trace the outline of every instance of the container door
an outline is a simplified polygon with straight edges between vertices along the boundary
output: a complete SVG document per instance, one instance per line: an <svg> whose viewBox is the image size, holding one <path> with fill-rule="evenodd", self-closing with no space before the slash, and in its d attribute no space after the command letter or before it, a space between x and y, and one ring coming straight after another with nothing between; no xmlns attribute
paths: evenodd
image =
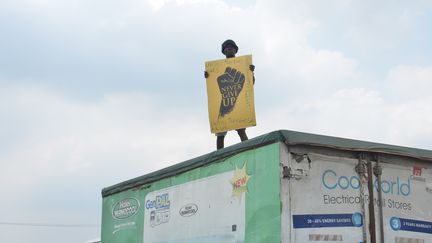
<svg viewBox="0 0 432 243"><path fill-rule="evenodd" d="M362 183L354 169L359 160L333 156L327 156L309 153L305 154L299 154L287 153L288 165L283 169L282 190L282 204L284 208L282 222L283 242L312 242L316 243L323 242L344 242L361 243L366 236L366 229L364 225L364 211L363 206L367 199L367 193L361 191Z"/></svg>
<svg viewBox="0 0 432 243"><path fill-rule="evenodd" d="M381 163L382 169L382 179L381 185L383 213L384 239L385 242L405 243L421 243L432 242L432 169L430 165L423 164L423 165L418 164L414 165L411 161L407 161L402 165L398 165L391 163ZM375 178L374 183L374 196L377 198L378 183ZM378 210L376 210L376 218L379 220Z"/></svg>

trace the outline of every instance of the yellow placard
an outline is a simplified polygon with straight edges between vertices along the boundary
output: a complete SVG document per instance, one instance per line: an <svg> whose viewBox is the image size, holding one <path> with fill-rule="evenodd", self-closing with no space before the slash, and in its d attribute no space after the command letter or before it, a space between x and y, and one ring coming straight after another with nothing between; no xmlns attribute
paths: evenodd
<svg viewBox="0 0 432 243"><path fill-rule="evenodd" d="M256 125L254 103L253 74L249 67L252 63L252 54L243 56L212 61L205 62L206 70L209 75L206 81L207 83L208 105L209 117L211 132L216 133L254 126Z"/></svg>

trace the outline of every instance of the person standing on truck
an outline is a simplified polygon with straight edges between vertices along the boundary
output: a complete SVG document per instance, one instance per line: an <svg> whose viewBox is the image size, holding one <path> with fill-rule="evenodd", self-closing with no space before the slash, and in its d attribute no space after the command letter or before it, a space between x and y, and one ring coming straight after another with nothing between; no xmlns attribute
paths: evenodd
<svg viewBox="0 0 432 243"><path fill-rule="evenodd" d="M224 54L227 59L230 58L234 58L238 51L238 47L234 41L230 39L228 39L222 43L221 48L222 53ZM217 136L217 140L216 145L218 150L224 148L224 139L227 133L228 132L221 132L214 134ZM241 140L241 141L245 141L249 139L246 133L246 128L242 128L240 129L236 129L237 132ZM255 68L254 64L249 66L250 71L254 72ZM209 73L206 71L204 71L204 75L206 79L209 77ZM255 78L253 74L253 83L255 83Z"/></svg>

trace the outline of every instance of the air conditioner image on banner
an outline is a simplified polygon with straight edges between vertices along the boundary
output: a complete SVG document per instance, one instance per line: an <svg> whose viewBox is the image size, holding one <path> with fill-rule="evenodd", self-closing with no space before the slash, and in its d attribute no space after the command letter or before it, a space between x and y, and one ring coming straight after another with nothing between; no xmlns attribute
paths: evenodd
<svg viewBox="0 0 432 243"><path fill-rule="evenodd" d="M237 243L243 243L245 236L245 195L233 194L233 186L231 182L234 175L234 171L230 171L212 176L156 191L151 192L145 197L144 228L144 243Z"/></svg>

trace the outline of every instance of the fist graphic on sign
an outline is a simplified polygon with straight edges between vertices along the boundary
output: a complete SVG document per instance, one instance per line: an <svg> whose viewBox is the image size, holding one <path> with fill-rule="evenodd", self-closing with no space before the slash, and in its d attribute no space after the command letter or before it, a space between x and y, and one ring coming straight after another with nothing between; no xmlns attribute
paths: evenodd
<svg viewBox="0 0 432 243"><path fill-rule="evenodd" d="M217 79L218 84L220 93L222 97L219 113L219 117L222 117L231 112L235 106L238 97L243 88L245 80L245 75L239 71L233 68L227 67L225 70L224 74L220 75Z"/></svg>

